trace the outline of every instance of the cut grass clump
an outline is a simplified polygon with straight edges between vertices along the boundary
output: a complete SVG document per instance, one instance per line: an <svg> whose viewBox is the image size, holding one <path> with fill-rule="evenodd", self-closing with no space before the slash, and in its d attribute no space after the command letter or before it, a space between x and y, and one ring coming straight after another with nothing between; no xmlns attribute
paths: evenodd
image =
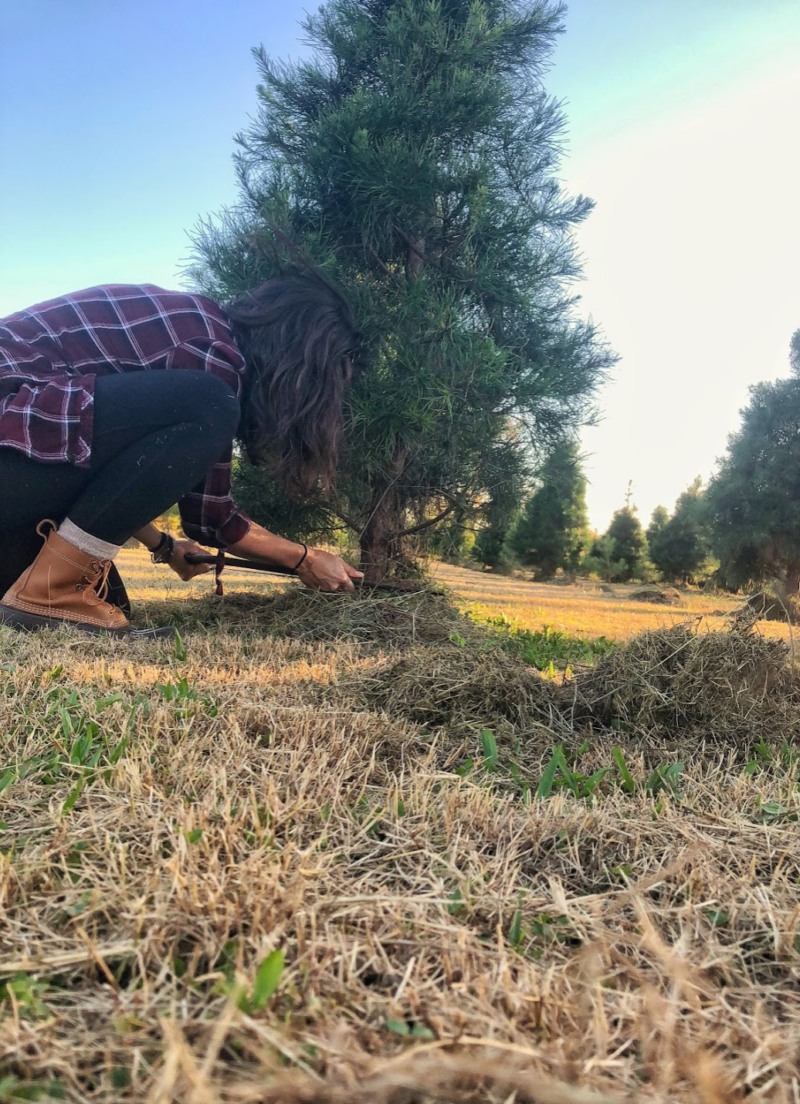
<svg viewBox="0 0 800 1104"><path fill-rule="evenodd" d="M530 739L537 730L551 743L553 733L563 729L556 686L490 640L480 649L452 645L420 647L396 658L388 658L366 673L344 684L347 690L373 708L414 723L427 729L443 729L451 740L478 733L482 727L492 726L500 733L526 733Z"/></svg>
<svg viewBox="0 0 800 1104"><path fill-rule="evenodd" d="M566 691L571 700L574 725L592 724L650 738L659 738L690 746L698 741L722 742L745 753L762 740L768 743L782 736L791 742L800 737L800 682L790 662L788 649L782 641L761 637L751 624L740 623L723 632L697 632L691 624L643 633L601 659L593 669L578 674Z"/></svg>
<svg viewBox="0 0 800 1104"><path fill-rule="evenodd" d="M213 596L190 600L153 602L149 604L150 619L156 616L181 623L196 632L213 633L230 630L243 637L271 635L278 638L303 642L371 645L384 650L395 650L406 645L447 641L454 635L482 636L444 595L427 591L397 594L377 592L367 595L325 594L293 586L284 592L254 593L232 592L220 600Z"/></svg>

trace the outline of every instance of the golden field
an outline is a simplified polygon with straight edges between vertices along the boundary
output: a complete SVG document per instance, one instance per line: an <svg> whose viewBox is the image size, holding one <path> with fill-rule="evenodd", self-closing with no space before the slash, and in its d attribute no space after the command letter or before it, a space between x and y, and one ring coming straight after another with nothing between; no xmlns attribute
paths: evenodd
<svg viewBox="0 0 800 1104"><path fill-rule="evenodd" d="M701 627L710 629L724 626L726 617L742 607L742 599L719 593L707 594L695 589L682 592L680 605L672 606L646 603L629 598L637 585L614 584L607 593L598 585L588 581L570 585L536 583L441 564L436 566L435 575L455 591L459 601L487 617L504 616L521 628L540 629L545 625L556 630L588 638L604 637L621 641L645 630L672 626L696 619ZM761 622L759 632L791 642L791 634L787 625L774 622Z"/></svg>
<svg viewBox="0 0 800 1104"><path fill-rule="evenodd" d="M696 621L703 629L724 628L729 616L742 607L742 599L719 593L705 594L696 588L682 592L680 604L675 606L645 603L628 597L637 585L614 584L608 594L597 584L585 580L574 585L536 583L435 562L431 570L434 578L448 587L461 608L484 618L505 617L512 626L536 630L546 626L557 631L591 639L602 637L621 642L642 631ZM188 584L154 570L141 552L124 550L120 558L120 567L134 599L175 598L181 595L196 597L212 589L211 575ZM288 585L278 578L244 571L226 570L223 576L226 592L272 593L276 586ZM793 647L793 635L788 625L774 622L760 622L758 631L767 636L784 640Z"/></svg>
<svg viewBox="0 0 800 1104"><path fill-rule="evenodd" d="M507 648L504 637L466 619L444 598L418 595L348 598L277 587L247 573L226 573L227 596L217 600L207 579L187 586L152 568L140 552L124 552L121 563L142 623L176 621L183 637L178 644L0 633L0 1099L157 1104L448 1104L792 1103L800 1099L800 862L797 742L800 738L800 686L781 640L717 616L737 604L693 593L679 610L646 606L590 588L544 587L442 567L436 570L468 606L524 625L629 642L566 681L543 679Z"/></svg>
<svg viewBox="0 0 800 1104"><path fill-rule="evenodd" d="M433 577L451 588L457 601L480 616L493 617L502 616L522 628L539 629L544 626L581 636L623 640L642 630L672 625L695 618L704 618L709 627L741 606L741 601L728 596L704 595L700 590L683 593L681 605L674 607L652 605L628 599L634 585L613 585L611 594L603 593L601 587L590 582L569 586L528 582L513 578L436 563L432 565ZM133 598L167 598L182 595L197 596L212 589L211 575L186 584L162 571L155 572L142 552L124 550L118 563ZM286 585L280 578L226 569L223 576L226 591L271 593L277 585ZM765 625L768 630L782 636L786 634L785 626Z"/></svg>

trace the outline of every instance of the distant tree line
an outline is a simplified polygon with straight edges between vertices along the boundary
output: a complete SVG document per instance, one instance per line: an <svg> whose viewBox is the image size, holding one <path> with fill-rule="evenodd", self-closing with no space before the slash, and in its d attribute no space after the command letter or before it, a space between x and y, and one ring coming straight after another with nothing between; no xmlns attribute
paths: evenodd
<svg viewBox="0 0 800 1104"><path fill-rule="evenodd" d="M595 575L606 582L652 581L659 578L671 583L700 584L713 576L718 567L713 555L703 487L699 478L680 496L671 514L662 506L657 507L646 530L640 521L630 485L623 505L614 514L604 533L591 533L588 524L585 497L586 482L575 445L557 450L541 469L538 485L502 534L489 526L479 533L473 555L487 566L498 568L518 566L533 569L539 578L549 578L558 573Z"/></svg>
<svg viewBox="0 0 800 1104"><path fill-rule="evenodd" d="M663 580L679 584L701 584L709 581L727 589L770 587L789 597L800 590L800 329L790 341L789 378L751 387L749 404L741 411L741 427L729 438L727 451L706 488L699 477L678 497L672 512L658 505L644 530L634 504L630 485L623 505L602 535L589 533L585 499L586 482L575 443L560 443L540 468L534 490L522 504L480 531L472 554L489 567L529 567L544 579L559 572L593 574L608 582Z"/></svg>

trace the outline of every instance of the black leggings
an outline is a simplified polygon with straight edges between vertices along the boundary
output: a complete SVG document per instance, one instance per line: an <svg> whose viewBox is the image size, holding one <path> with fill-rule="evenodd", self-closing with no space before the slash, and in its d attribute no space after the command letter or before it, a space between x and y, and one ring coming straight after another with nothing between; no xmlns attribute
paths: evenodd
<svg viewBox="0 0 800 1104"><path fill-rule="evenodd" d="M198 485L231 444L241 415L236 397L220 379L202 371L153 370L98 377L96 383L92 454L89 468L38 462L0 444L0 535L30 528L46 517L61 522L67 515L77 526L102 540L119 545Z"/></svg>

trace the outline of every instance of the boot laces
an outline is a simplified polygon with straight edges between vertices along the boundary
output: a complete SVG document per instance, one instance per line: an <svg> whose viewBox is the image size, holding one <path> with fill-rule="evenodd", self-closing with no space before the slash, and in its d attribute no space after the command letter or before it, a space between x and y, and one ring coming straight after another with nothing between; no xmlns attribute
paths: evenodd
<svg viewBox="0 0 800 1104"><path fill-rule="evenodd" d="M83 591L83 601L90 605L99 605L106 600L108 592L108 576L113 563L110 559L106 561L92 561L85 571L76 587L79 591Z"/></svg>

